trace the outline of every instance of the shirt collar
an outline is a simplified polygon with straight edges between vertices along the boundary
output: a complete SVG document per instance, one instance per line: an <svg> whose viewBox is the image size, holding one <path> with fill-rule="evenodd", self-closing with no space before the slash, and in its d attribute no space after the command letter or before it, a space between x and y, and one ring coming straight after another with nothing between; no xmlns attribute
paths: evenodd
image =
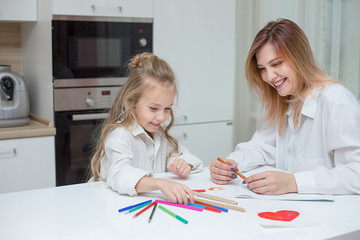
<svg viewBox="0 0 360 240"><path fill-rule="evenodd" d="M134 122L129 128L129 129L134 136L135 136L142 134L146 134L147 136L147 134L143 128L135 121Z"/></svg>
<svg viewBox="0 0 360 240"><path fill-rule="evenodd" d="M302 107L301 114L307 116L314 119L316 111L318 102L318 97L321 89L317 88L313 90L311 94L310 94L306 97Z"/></svg>
<svg viewBox="0 0 360 240"><path fill-rule="evenodd" d="M316 111L318 102L317 100L320 93L320 89L319 88L315 88L305 99L301 110L301 114L314 119ZM289 108L286 113L289 117L292 114L293 110L292 108Z"/></svg>
<svg viewBox="0 0 360 240"><path fill-rule="evenodd" d="M134 121L134 123L129 128L130 132L132 133L134 137L142 134L151 139L149 135L146 132L138 123L139 122ZM159 137L160 132L159 134L159 130L157 130L154 134L154 139Z"/></svg>

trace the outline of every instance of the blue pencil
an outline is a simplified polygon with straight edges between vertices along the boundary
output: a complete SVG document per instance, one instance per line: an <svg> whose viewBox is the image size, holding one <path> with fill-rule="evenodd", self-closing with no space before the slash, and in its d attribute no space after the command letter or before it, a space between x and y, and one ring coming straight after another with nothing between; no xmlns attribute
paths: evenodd
<svg viewBox="0 0 360 240"><path fill-rule="evenodd" d="M199 207L200 208L205 209L205 206L203 205L198 204L194 203L195 204L188 203L189 206Z"/></svg>
<svg viewBox="0 0 360 240"><path fill-rule="evenodd" d="M153 200L150 200L143 202L133 205L123 208L118 210L118 212L122 212L133 208L141 205L147 203L151 202Z"/></svg>

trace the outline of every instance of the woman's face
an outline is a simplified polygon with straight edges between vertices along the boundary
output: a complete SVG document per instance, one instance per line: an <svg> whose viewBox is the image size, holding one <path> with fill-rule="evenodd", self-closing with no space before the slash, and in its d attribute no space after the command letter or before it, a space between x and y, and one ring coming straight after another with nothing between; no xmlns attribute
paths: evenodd
<svg viewBox="0 0 360 240"><path fill-rule="evenodd" d="M297 79L295 70L291 66L285 59L282 55L278 54L272 43L267 43L263 46L262 46L256 54L257 66L260 72L262 79L276 89L280 96L286 96L293 95L294 87L295 83Z"/></svg>

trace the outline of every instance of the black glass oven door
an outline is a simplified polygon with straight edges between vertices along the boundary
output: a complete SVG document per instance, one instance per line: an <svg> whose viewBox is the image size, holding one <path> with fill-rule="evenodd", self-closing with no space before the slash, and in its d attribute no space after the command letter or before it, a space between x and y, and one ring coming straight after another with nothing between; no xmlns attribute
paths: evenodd
<svg viewBox="0 0 360 240"><path fill-rule="evenodd" d="M78 111L80 112L55 112L55 120L57 133L55 138L56 146L56 185L59 186L78 183L83 183L89 180L90 174L90 161L95 149L101 134L102 124L107 114L100 111L87 112Z"/></svg>

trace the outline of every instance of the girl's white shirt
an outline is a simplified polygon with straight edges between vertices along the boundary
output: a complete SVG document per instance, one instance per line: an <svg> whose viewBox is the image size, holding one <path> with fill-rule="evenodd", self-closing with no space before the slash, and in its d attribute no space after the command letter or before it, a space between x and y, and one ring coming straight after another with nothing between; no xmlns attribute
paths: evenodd
<svg viewBox="0 0 360 240"><path fill-rule="evenodd" d="M299 193L342 194L360 194L360 107L358 101L349 90L339 84L334 84L321 89L317 89L305 99L299 118L299 126L295 130L292 118L294 109L289 109L284 134L279 136L277 126L269 127L264 126L254 134L249 142L237 144L234 152L226 158L236 160L241 171L250 170L260 165L271 164L282 170L294 173Z"/></svg>
<svg viewBox="0 0 360 240"><path fill-rule="evenodd" d="M167 157L171 150L171 146L165 136L164 132L160 129L154 133L154 138L153 140L136 121L129 129L122 127L117 128L110 132L106 138L105 143L105 154L103 159L101 160L100 171L101 176L106 180L107 185L121 194L127 194L133 196L137 195L135 187L139 180L145 176L150 176L154 173L161 173L167 171L167 165L171 163L177 156ZM179 151L183 154L178 157L183 158L187 163L193 165L193 171L197 171L202 170L203 164L201 160L192 154L184 147L179 144Z"/></svg>

